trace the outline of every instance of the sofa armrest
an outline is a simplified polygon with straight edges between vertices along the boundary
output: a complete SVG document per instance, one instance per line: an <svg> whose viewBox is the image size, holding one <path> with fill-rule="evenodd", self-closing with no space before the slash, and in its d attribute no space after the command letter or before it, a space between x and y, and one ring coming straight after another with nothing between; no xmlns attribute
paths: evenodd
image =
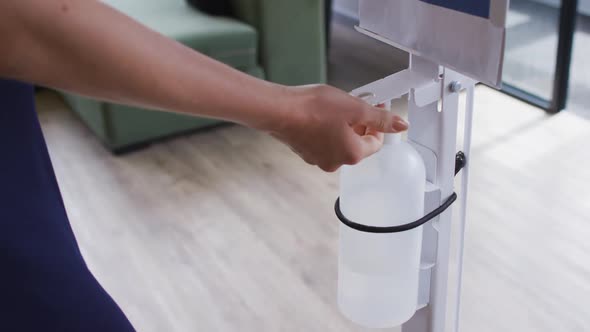
<svg viewBox="0 0 590 332"><path fill-rule="evenodd" d="M238 18L252 25L258 30L260 62L264 69L268 80L287 85L296 85L316 83L324 83L326 79L326 54L324 0L234 0L234 8Z"/></svg>

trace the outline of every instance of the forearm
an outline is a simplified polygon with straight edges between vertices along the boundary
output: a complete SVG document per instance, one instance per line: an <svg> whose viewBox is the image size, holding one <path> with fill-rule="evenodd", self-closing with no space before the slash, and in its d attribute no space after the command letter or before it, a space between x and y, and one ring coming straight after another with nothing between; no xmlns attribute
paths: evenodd
<svg viewBox="0 0 590 332"><path fill-rule="evenodd" d="M0 76L10 77L89 96L112 101L229 120L258 128L274 127L281 118L278 99L291 95L282 87L256 79L202 55L182 45L148 29L122 14L97 1L81 0L8 0L0 2L0 12L7 13L0 24L0 43L8 46L0 61Z"/></svg>
<svg viewBox="0 0 590 332"><path fill-rule="evenodd" d="M378 150L383 142L382 132L400 132L409 126L399 117L374 107L337 89L325 86L290 88L258 80L195 52L144 27L122 14L97 1L89 0L0 0L0 43L3 47L0 57L0 77L13 78L106 100L228 120L266 131L288 145L306 161L328 171L333 171L344 164L354 164Z"/></svg>

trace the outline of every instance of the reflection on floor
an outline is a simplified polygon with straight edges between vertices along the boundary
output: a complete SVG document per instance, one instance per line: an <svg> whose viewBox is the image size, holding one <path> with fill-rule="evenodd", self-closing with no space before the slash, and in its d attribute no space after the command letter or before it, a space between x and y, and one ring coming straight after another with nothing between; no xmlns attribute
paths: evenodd
<svg viewBox="0 0 590 332"><path fill-rule="evenodd" d="M73 227L91 269L126 312L139 332L242 331L246 332L307 331L365 331L342 319L336 308L337 221L331 208L338 191L337 174L325 174L303 163L289 149L265 135L245 128L230 126L176 138L124 156L111 156L54 93L43 92L38 97L39 114ZM587 331L590 324L590 269L589 262L590 203L590 123L567 111L550 118L545 113L483 86L477 88L474 144L466 242L462 330L482 332L513 331L526 332ZM376 56L376 61L362 61L368 50L342 45L336 46L331 61L333 82L351 88L396 70ZM335 41L353 40L338 32Z"/></svg>

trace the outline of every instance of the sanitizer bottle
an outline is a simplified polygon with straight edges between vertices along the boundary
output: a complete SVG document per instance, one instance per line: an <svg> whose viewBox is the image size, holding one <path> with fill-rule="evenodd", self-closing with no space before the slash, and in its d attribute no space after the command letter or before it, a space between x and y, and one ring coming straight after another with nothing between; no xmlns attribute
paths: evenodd
<svg viewBox="0 0 590 332"><path fill-rule="evenodd" d="M341 223L339 233L338 303L342 313L353 322L371 328L384 328L402 325L412 317L417 309L422 233L422 227L401 232L380 234L359 231ZM421 157L410 144L402 140L399 134L387 134L383 148L380 151L357 165L342 167L341 174L340 210L347 219L359 224L378 227L397 226L407 224L423 217L424 211L425 177L425 167Z"/></svg>

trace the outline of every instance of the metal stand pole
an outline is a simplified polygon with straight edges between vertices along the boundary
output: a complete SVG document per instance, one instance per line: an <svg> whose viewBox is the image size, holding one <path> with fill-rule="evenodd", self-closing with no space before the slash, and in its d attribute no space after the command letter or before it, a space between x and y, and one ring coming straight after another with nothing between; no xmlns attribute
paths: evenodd
<svg viewBox="0 0 590 332"><path fill-rule="evenodd" d="M423 105L417 96L420 91L414 90L409 99L409 120L411 124L409 138L424 159L427 173L427 180L435 187L426 193L425 210L429 211L437 207L454 192L454 173L457 138L459 105L459 92L466 87L472 98L474 82L461 74L412 54L410 64L410 69L423 75L440 78L440 101ZM431 223L424 226L421 271L419 309L415 316L401 328L403 332L445 332L447 325L447 299L448 287L451 227L452 215L449 209ZM465 126L466 134L465 138L470 139L471 123ZM463 190L461 202L465 205L467 192ZM458 305L460 293L458 291L453 301ZM463 234L461 234L459 248L463 248ZM454 325L458 327L458 307ZM458 288L460 290L461 273L459 273ZM460 213L462 217L461 225L464 225L464 213ZM463 184L467 185L465 172ZM469 109L467 117L472 116ZM461 252L458 259L462 259ZM468 103L471 108L473 103Z"/></svg>

